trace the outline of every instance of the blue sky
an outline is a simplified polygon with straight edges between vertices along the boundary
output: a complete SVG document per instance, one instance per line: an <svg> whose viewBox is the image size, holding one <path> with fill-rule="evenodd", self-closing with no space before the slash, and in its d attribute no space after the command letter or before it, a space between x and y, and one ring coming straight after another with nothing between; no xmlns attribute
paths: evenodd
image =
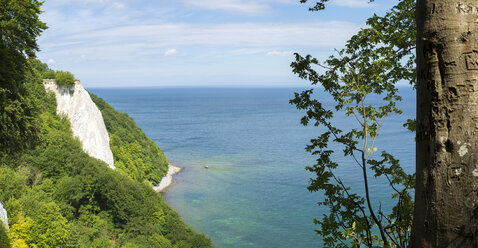
<svg viewBox="0 0 478 248"><path fill-rule="evenodd" d="M308 82L298 79L291 71L289 65L293 60L293 53L312 54L320 59L334 53L334 48L340 49L348 38L365 25L365 19L375 13L382 14L397 2L393 0L378 0L370 4L365 0L332 0L325 10L319 13L306 10L314 3L300 4L298 0L94 0L46 0L43 6L42 19L49 27L39 39L41 51L37 55L53 69L70 71L88 87L183 86L281 87L306 86Z"/></svg>

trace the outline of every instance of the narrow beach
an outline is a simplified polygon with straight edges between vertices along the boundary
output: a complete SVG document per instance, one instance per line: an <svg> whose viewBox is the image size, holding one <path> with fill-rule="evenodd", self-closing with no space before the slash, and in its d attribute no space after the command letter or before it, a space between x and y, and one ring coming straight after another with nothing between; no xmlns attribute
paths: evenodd
<svg viewBox="0 0 478 248"><path fill-rule="evenodd" d="M166 176L164 176L158 186L153 187L154 190L159 193L162 192L168 187L172 184L173 175L177 174L178 173L183 170L183 168L175 166L171 164L169 164L169 168Z"/></svg>

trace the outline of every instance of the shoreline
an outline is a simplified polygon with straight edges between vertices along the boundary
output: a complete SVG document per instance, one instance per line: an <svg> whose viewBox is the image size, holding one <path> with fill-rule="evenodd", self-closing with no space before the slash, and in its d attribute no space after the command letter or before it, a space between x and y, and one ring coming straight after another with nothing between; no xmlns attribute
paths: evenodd
<svg viewBox="0 0 478 248"><path fill-rule="evenodd" d="M153 187L153 188L156 192L161 193L172 184L173 180L173 175L177 174L183 170L185 168L177 167L170 163L168 166L169 167L166 176L163 177L158 185Z"/></svg>

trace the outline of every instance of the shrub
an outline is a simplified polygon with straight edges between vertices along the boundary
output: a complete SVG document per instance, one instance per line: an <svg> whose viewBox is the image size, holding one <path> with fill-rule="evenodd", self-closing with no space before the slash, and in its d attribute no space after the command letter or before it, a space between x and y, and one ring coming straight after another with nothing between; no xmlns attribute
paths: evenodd
<svg viewBox="0 0 478 248"><path fill-rule="evenodd" d="M55 77L55 81L56 81L58 85L69 87L75 86L74 85L75 79L73 74L69 72L65 71L57 71Z"/></svg>

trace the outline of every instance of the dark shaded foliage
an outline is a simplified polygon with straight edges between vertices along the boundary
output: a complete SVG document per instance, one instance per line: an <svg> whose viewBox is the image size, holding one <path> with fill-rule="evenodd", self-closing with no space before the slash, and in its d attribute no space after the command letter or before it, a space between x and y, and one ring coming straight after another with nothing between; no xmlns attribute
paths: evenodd
<svg viewBox="0 0 478 248"><path fill-rule="evenodd" d="M35 143L39 128L35 117L38 111L33 100L28 96L29 90L25 87L25 83L34 81L29 70L30 66L27 62L29 58L34 58L38 47L36 40L39 35L46 27L45 23L41 22L39 18L41 2L36 0L6 0L0 2L0 28L1 32L0 41L0 114L0 149L9 153L29 147Z"/></svg>
<svg viewBox="0 0 478 248"><path fill-rule="evenodd" d="M11 247L9 235L8 237L8 231L2 221L0 224L0 248L9 248Z"/></svg>

